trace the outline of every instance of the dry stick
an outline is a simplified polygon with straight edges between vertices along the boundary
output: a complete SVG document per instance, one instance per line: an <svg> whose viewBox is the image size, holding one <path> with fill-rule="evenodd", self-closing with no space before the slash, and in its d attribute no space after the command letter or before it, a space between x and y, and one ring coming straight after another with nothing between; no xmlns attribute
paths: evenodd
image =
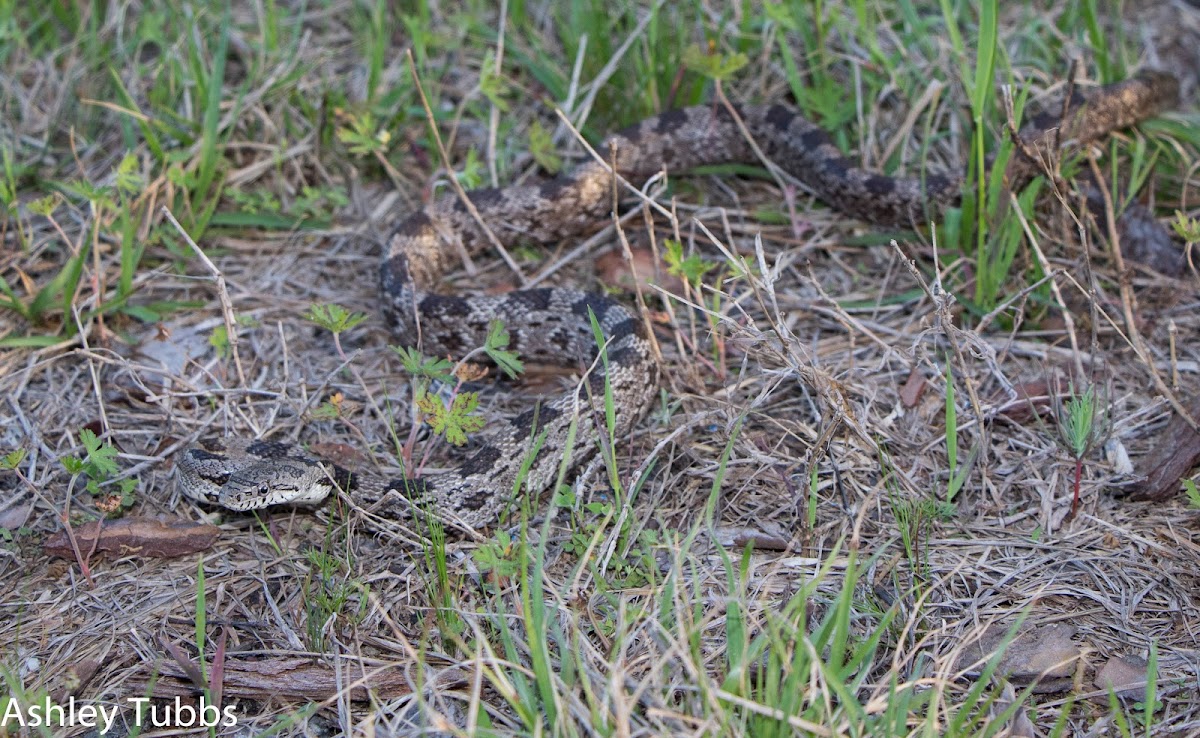
<svg viewBox="0 0 1200 738"><path fill-rule="evenodd" d="M799 357L794 357L788 349L789 339L795 338L782 319L774 287L775 279L767 265L762 243L761 234L757 234L755 244L756 258L760 267L761 277L752 277L749 281L756 298L763 308L766 319L780 342L781 352L793 371L814 387L828 406L831 415L801 461L806 479L822 456L829 456L832 437L843 425L853 430L864 441L872 443L873 439L854 423L843 392L837 384L827 381L817 381L820 375L814 366L802 367ZM734 264L738 263L719 241L700 223L700 227ZM859 537L857 530L851 540L851 546L857 549ZM813 285L817 283L810 267L809 272ZM847 507L843 493L843 508Z"/></svg>
<svg viewBox="0 0 1200 738"><path fill-rule="evenodd" d="M1102 319L1107 322L1117 336L1128 343L1132 343L1130 338L1126 334L1120 324L1106 311L1098 307L1095 318L1097 323ZM1078 292L1082 296L1086 299L1094 299L1094 295L1068 272L1064 271L1063 276ZM1089 358L1089 362L1095 359Z"/></svg>
<svg viewBox="0 0 1200 738"><path fill-rule="evenodd" d="M632 213L641 213L643 219L645 231L650 241L650 247L655 278L655 282L652 286L660 295L661 304L666 317L665 325L669 326L677 350L680 356L687 356L696 342L687 340L687 335L680 329L678 312L676 312L674 298L658 286L662 283L660 266L662 259L655 228L653 214L648 207L644 205ZM672 235L677 243L682 244L678 214L677 201L671 198L671 217ZM664 372L663 375L673 391L680 391L675 372ZM692 329L690 334L695 338L695 313L687 310L688 322ZM690 285L684 280L683 285L685 295L690 295ZM658 350L656 337L656 350Z"/></svg>
<svg viewBox="0 0 1200 738"><path fill-rule="evenodd" d="M663 360L661 349L655 336L652 323L630 244L621 225L621 219L619 215L619 189L615 177L610 180L611 198L612 206L611 215L614 227L631 275L638 307L654 356L655 361L661 364ZM615 143L610 143L610 168L616 172L615 161L617 150Z"/></svg>
<svg viewBox="0 0 1200 738"><path fill-rule="evenodd" d="M786 191L788 183L799 183L806 192L812 192L811 188L786 172L766 156L752 136L735 107L725 96L720 80L716 80L714 87L715 93L723 106L731 116L739 131L755 155L775 180L781 191Z"/></svg>
<svg viewBox="0 0 1200 738"><path fill-rule="evenodd" d="M1047 264L1043 261L1041 265L1044 271L1044 276L1032 284L1026 286L982 317L972 331L981 335L999 315L1018 302L1022 300L1048 282L1053 282L1063 271L1059 269L1046 270ZM1028 237L1032 240L1032 236L1022 213L1019 218Z"/></svg>
<svg viewBox="0 0 1200 738"><path fill-rule="evenodd" d="M406 55L412 77L422 103L430 130L435 141L442 164L449 174L448 178L458 197L481 231L517 277L520 285L524 286L527 281L525 276L502 243L484 221L477 208L455 176L447 151L443 144L431 107L418 75L411 49L406 49Z"/></svg>
<svg viewBox="0 0 1200 738"><path fill-rule="evenodd" d="M1006 89L1004 100L1006 108L1006 123L1010 137L1019 154L1038 167L1050 183L1053 192L1079 230L1082 238L1086 231L1074 210L1068 204L1065 197L1068 188L1059 168L1060 159L1055 154L1062 148L1061 134L1070 112L1070 104L1074 91L1078 62L1071 67L1067 83L1067 89L1059 116L1060 124L1054 130L1053 148L1043 157L1024 140L1016 127L1014 106L1010 89ZM1051 288L1060 309L1072 349L1077 376L1082 377L1086 376L1084 369L1073 315L1066 305L1056 280L1051 282ZM1009 190L1010 206L1017 217L1034 251L1045 274L1049 275L1052 271L1048 259L1039 246L1030 226L1020 209L1015 194ZM1095 343L1095 314L1093 314L1093 345L1090 353L1093 357L1098 353ZM1089 302L1094 312L1096 305L1094 296L1089 295Z"/></svg>
<svg viewBox="0 0 1200 738"><path fill-rule="evenodd" d="M749 275L752 271L747 260L732 252L732 242L728 248L701 220L694 220L695 225L722 253L728 262ZM770 300L762 292L760 279L752 279L747 282L755 298L765 309L770 304L778 313L778 306L773 287L773 280L767 281L767 290ZM725 338L718 334L713 337L718 346L720 366L712 365L713 371L724 374L727 350L723 343ZM698 353L700 343L693 311L689 311L689 324L691 328L691 337L687 342L692 350ZM693 299L700 304L704 304L702 290L706 290L722 295L726 294L716 288L701 284ZM761 253L762 245L761 233L755 234L756 254L764 268L763 275L770 274L765 269L765 256ZM721 322L731 322L736 328L737 322L733 317L722 312L712 311L706 308L706 312ZM685 294L690 296L694 293L687 279L684 280ZM721 216L728 232L728 221L722 209ZM707 365L711 364L698 356ZM780 333L781 338L788 334ZM732 304L738 304L735 299Z"/></svg>
<svg viewBox="0 0 1200 738"><path fill-rule="evenodd" d="M1174 319L1168 319L1168 334L1170 363L1172 374L1172 388L1178 390L1180 386L1180 381L1177 352L1177 345L1178 329L1177 324Z"/></svg>
<svg viewBox="0 0 1200 738"><path fill-rule="evenodd" d="M960 366L964 369L964 381L970 402L979 426L980 440L980 449L988 448L989 437L983 405L978 396L975 384L967 378L965 370L968 364L959 340L959 333L965 332L955 325L950 309L954 296L942 290L939 278L938 283L938 295L928 284L913 260L904 253L894 238L891 243L902 260L903 264L932 302L946 338L950 342ZM986 479L986 453L982 453L977 463L981 464L981 479ZM975 340L977 346L985 345L981 341Z"/></svg>
<svg viewBox="0 0 1200 738"><path fill-rule="evenodd" d="M97 404L97 409L103 433L111 432L111 426L109 420L99 375L97 371L95 362L90 358L93 350L89 343L90 333L83 330L83 325L78 306L72 305L71 313L78 332L79 340L82 347L80 350L87 359L87 366Z"/></svg>
<svg viewBox="0 0 1200 738"><path fill-rule="evenodd" d="M486 151L486 158L492 187L498 187L499 183L496 162L498 129L500 118L500 109L494 100L490 100L488 135ZM508 0L501 0L499 12L499 24L493 73L499 78L502 73L502 64L505 48L505 35Z"/></svg>
<svg viewBox="0 0 1200 738"><path fill-rule="evenodd" d="M573 66L566 97L562 107L568 110L573 109L579 89L580 78L588 44L588 37L585 32L579 39L579 46ZM563 129L559 128L551 140L558 142Z"/></svg>
<svg viewBox="0 0 1200 738"><path fill-rule="evenodd" d="M1067 307L1058 283L1057 278L1050 281L1051 290L1058 305L1066 328L1066 333L1071 346L1077 375L1081 378L1085 376L1080 349L1078 345L1076 328L1072 313ZM1064 273L1060 270L1056 272L1049 262L1024 215L1021 211L1015 195L1010 192L1011 205L1045 275ZM1097 353L1093 350L1090 355Z"/></svg>
<svg viewBox="0 0 1200 738"><path fill-rule="evenodd" d="M920 97L912 106L896 132L891 138L877 160L884 163L888 162L898 146L910 140L911 132L919 118L927 108L934 106L946 85L942 82L935 80L929 83Z"/></svg>
<svg viewBox="0 0 1200 738"><path fill-rule="evenodd" d="M50 509L59 513L58 520L62 526L76 560L90 587L94 589L95 585L89 565L90 558L94 553L99 541L99 529L92 544L92 548L86 556L82 552L70 521L70 505L72 497L69 493L61 513L50 499L16 466L10 470L15 473L21 482L30 489L33 495L38 498ZM102 528L103 520L101 520L98 527Z"/></svg>
<svg viewBox="0 0 1200 738"><path fill-rule="evenodd" d="M898 352L880 336L861 321L848 313L839 303L828 294L820 284L810 263L806 265L806 269L810 285L815 288L819 296L829 307L812 304L809 308L813 313L827 315L837 321L841 322L847 329L847 334L852 336L855 331L861 333L883 350L885 356Z"/></svg>
<svg viewBox="0 0 1200 738"><path fill-rule="evenodd" d="M1066 82L1066 90L1062 100L1059 116L1060 125L1054 129L1054 143L1053 150L1056 152L1061 150L1063 129L1071 112L1071 102L1076 90L1077 78L1082 66L1082 60L1076 56L1072 61Z"/></svg>
<svg viewBox="0 0 1200 738"><path fill-rule="evenodd" d="M556 108L556 112L560 119L568 128L577 141L582 145L592 158L610 174L617 182L643 202L659 212L664 217L673 218L673 214L635 186L611 166L609 162L596 151L586 140L570 120L561 108Z"/></svg>
<svg viewBox="0 0 1200 738"><path fill-rule="evenodd" d="M229 296L225 280L223 274L207 256L176 219L168 207L164 205L160 210L181 236L189 245L215 279L218 298L221 307L231 354L239 380L239 386L246 387L246 381L238 350L238 336L233 304Z"/></svg>
<svg viewBox="0 0 1200 738"><path fill-rule="evenodd" d="M1105 206L1105 225L1119 277L1118 280L1127 332L1130 344L1138 358L1146 367L1156 388L1167 400L1184 421L1195 431L1200 431L1200 426L1167 385L1154 365L1136 324L1132 304L1133 300L1130 282L1120 246L1120 238L1117 227L1113 201L1094 156L1089 152L1088 161Z"/></svg>

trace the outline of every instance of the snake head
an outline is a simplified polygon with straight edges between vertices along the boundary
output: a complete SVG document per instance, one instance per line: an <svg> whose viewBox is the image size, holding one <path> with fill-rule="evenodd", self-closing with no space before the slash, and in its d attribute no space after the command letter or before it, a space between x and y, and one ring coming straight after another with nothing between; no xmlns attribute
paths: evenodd
<svg viewBox="0 0 1200 738"><path fill-rule="evenodd" d="M281 504L303 505L320 503L333 491L334 485L324 464L292 445L266 441L231 438L203 441L187 449L178 457L176 465L179 487L184 495L201 502L239 511L253 510Z"/></svg>
<svg viewBox="0 0 1200 738"><path fill-rule="evenodd" d="M248 465L234 474L221 486L217 502L220 506L237 511L253 510L281 504L303 505L320 503L333 491L333 487L320 464L302 465L274 461Z"/></svg>

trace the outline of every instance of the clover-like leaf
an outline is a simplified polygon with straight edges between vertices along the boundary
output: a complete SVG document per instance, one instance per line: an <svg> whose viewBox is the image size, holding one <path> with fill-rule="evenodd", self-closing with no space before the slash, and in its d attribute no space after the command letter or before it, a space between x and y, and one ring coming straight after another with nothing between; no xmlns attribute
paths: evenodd
<svg viewBox="0 0 1200 738"><path fill-rule="evenodd" d="M1189 243L1194 243L1200 240L1200 220L1186 216L1182 211L1176 210L1176 220L1171 223L1172 227L1179 236Z"/></svg>
<svg viewBox="0 0 1200 738"><path fill-rule="evenodd" d="M0 460L0 469L10 470L15 469L22 463L26 456L26 451L21 448L17 448L4 455Z"/></svg>
<svg viewBox="0 0 1200 738"><path fill-rule="evenodd" d="M117 167L115 181L117 190L125 194L136 194L144 185L144 181L138 169L138 158L133 153L127 153Z"/></svg>
<svg viewBox="0 0 1200 738"><path fill-rule="evenodd" d="M503 322L499 320L494 320L490 324L484 348L489 357L512 379L523 371L523 365L514 351L507 350L510 340L510 334L505 328Z"/></svg>
<svg viewBox="0 0 1200 738"><path fill-rule="evenodd" d="M100 441L94 432L87 428L80 430L80 438L87 451L86 462L89 473L93 476L109 477L120 471L116 461L117 452L116 448L107 443Z"/></svg>
<svg viewBox="0 0 1200 738"><path fill-rule="evenodd" d="M552 135L550 131L542 126L538 121L534 120L529 129L529 150L535 161L544 169L553 174L559 173L562 168L562 159L556 151Z"/></svg>
<svg viewBox="0 0 1200 738"><path fill-rule="evenodd" d="M336 334L352 329L367 319L367 315L363 313L352 312L339 305L333 303L313 304L303 317L308 320Z"/></svg>
<svg viewBox="0 0 1200 738"><path fill-rule="evenodd" d="M446 382L453 381L452 370L454 365L446 359L428 358L412 347L400 346L390 346L391 350L397 355L401 362L404 371L414 377L424 377L435 381Z"/></svg>
<svg viewBox="0 0 1200 738"><path fill-rule="evenodd" d="M688 45L683 54L683 62L685 66L711 79L720 81L728 79L734 74L748 64L749 60L746 54L739 52L731 54L721 54L715 53L715 44L711 43L706 51L697 44Z"/></svg>
<svg viewBox="0 0 1200 738"><path fill-rule="evenodd" d="M1189 506L1193 509L1200 510L1200 489L1194 481L1190 480L1184 480L1185 493L1189 502Z"/></svg>
<svg viewBox="0 0 1200 738"><path fill-rule="evenodd" d="M454 397L448 408L437 395L428 392L416 403L435 434L444 436L449 443L456 446L461 446L465 444L469 435L482 429L485 423L483 416L473 414L479 406L478 393L472 392L463 392Z"/></svg>
<svg viewBox="0 0 1200 738"><path fill-rule="evenodd" d="M684 257L682 244L678 241L671 239L665 239L666 250L663 257L668 269L668 273L685 280L694 287L698 286L704 275L716 267L713 263L706 261L696 254Z"/></svg>

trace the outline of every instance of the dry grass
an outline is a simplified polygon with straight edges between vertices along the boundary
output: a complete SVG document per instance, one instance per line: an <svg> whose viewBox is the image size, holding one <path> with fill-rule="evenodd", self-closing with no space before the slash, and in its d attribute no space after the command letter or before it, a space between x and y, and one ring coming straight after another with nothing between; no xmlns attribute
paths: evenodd
<svg viewBox="0 0 1200 738"><path fill-rule="evenodd" d="M715 316L649 295L663 356L665 400L618 449L623 480L653 469L630 509L611 505L601 472L575 483L580 500L600 502L600 511L559 509L545 526L546 498L527 532L509 520L513 543L453 535L441 554L424 523L374 521L342 504L254 517L215 514L179 497L171 478L172 453L198 437L234 433L352 447L363 465L396 474L389 423L407 435L407 388L378 313L374 273L387 225L426 198L434 161L418 112L378 124L392 134L387 168L374 156L351 157L329 132L372 109L411 104L400 50L410 37L396 23L373 92L361 11L340 2L309 11L294 54L256 55L255 16L237 16L220 125L226 195L218 212L236 211L230 191L269 193L294 210L306 186L343 192L326 221L297 231L210 226L199 240L223 276L238 322L237 364L209 342L224 320L212 277L164 223L157 206L184 202L124 116L88 99L112 91L81 48L53 53L33 45L13 48L5 60L2 144L27 166L4 235L0 272L19 292L48 283L74 251L93 243L69 316L51 311L41 324L4 312L0 338L60 335L55 345L14 347L0 354L0 450L25 449L19 471L0 474L0 525L15 534L0 550L0 667L11 699L119 703L147 692L153 673L175 670L168 643L197 657L197 613L203 611L209 662L220 641L229 681L223 694L239 721L218 734L256 734L274 724L284 735L494 732L574 734L658 735L771 733L904 735L922 730L979 735L1022 687L984 681L997 704L974 703L971 647L992 626L1070 624L1079 660L1070 685L1025 699L1011 734L1113 735L1142 708L1114 708L1092 679L1109 658L1157 656L1159 700L1148 735L1200 735L1200 514L1180 499L1158 504L1127 503L1118 494L1134 477L1120 462L1157 445L1170 409L1149 380L1156 371L1184 398L1200 388L1200 314L1194 277L1174 283L1141 271L1131 276L1150 368L1131 349L1112 262L1098 241L1082 244L1059 202L1040 211L1036 237L1080 331L1073 350L1048 292L1021 293L988 328L939 289L970 297L966 257L920 240L864 245L858 225L798 195L789 219L774 182L707 173L673 183L678 222L627 220L623 234L640 248L674 236L713 265L701 295ZM543 21L544 51L513 29L505 61L514 88L502 133L477 87L488 45L446 15L430 21L440 35L422 69L437 76L436 105L459 166L474 147L509 180L535 175L524 152L532 119L554 129L518 59L573 61ZM86 576L77 562L46 559L42 538L96 514L96 501L59 461L80 454L86 426L119 448L120 479L136 479L135 515L218 519L224 534L202 558L91 560ZM1070 516L1074 463L1051 422L1029 420L1013 389L1082 366L1108 390L1109 438L1083 460L1083 508ZM144 185L125 207L148 251L135 275L131 303L160 309L157 321L95 309L120 280L119 206L100 215L70 197L47 219L29 209L57 181L109 182L132 134ZM956 110L965 93L951 84L931 119L949 134L923 145L924 123L906 127L910 99L863 99L849 146L871 163L895 143L910 172L922 158L955 167L967 151ZM592 131L671 98L660 88L621 107L619 90L589 86L628 37L641 44L632 26L595 47L569 97ZM516 252L524 271L554 284L596 284L592 262L565 246L549 253ZM786 97L785 73L759 41L748 68L724 90L731 99ZM1129 44L1160 63L1197 46L1166 36L1197 28L1197 11L1180 6ZM355 371L347 371L328 333L301 319L309 305L326 301L373 317L341 337ZM806 687L791 698L829 705L820 724L805 723L808 705L775 722L783 703L757 680L774 667ZM951 512L939 506L951 477L945 397L948 366L955 386L957 463L972 465ZM448 290L510 287L515 277L494 253L448 279ZM1193 169L1181 165L1151 182L1168 211L1195 182ZM941 40L907 60L909 77L939 77L952 52ZM839 670L838 627L850 653L877 634L881 649L859 669ZM300 670L285 688L247 667L299 657ZM97 20L102 38L136 27L132 4ZM831 45L856 63L835 68L851 88L862 51L840 36ZM1062 71L1013 65L1038 95ZM505 390L488 396L489 416L521 407L529 398ZM921 706L880 725L898 685ZM1194 141L1156 130L1183 161L1195 159ZM1001 18L1004 48L1019 48L1020 14ZM163 677L157 695L188 693L183 680ZM733 276L732 254L760 270L755 278ZM138 98L146 73L117 70ZM836 634L805 661L825 622ZM927 385L914 401L901 395L911 380ZM900 22L879 43L904 45ZM448 572L440 584L430 564L443 554ZM1069 38L1062 56L1091 53ZM483 551L512 567L487 570ZM561 128L560 151L580 151ZM554 677L539 673L539 654L549 659ZM727 540L760 542L747 554ZM351 686L375 687L371 703ZM178 46L143 53L183 56Z"/></svg>

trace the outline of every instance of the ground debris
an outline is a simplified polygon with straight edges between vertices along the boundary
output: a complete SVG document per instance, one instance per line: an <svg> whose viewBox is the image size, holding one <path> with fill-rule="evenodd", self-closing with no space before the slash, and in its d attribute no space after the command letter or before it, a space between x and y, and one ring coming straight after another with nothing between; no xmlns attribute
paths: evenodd
<svg viewBox="0 0 1200 738"><path fill-rule="evenodd" d="M220 529L215 526L179 520L165 522L155 518L131 517L126 518L88 523L72 531L80 553L89 557L94 554L116 558L131 556L158 558L175 558L208 550L220 534ZM43 546L47 555L67 558L75 556L67 531L59 531L48 538Z"/></svg>
<svg viewBox="0 0 1200 738"><path fill-rule="evenodd" d="M1140 471L1147 478L1135 487L1128 498L1135 501L1164 501L1180 492L1180 480L1200 462L1200 432L1190 426L1182 416L1175 415L1160 435L1164 442L1158 445L1142 460ZM1188 406L1188 412L1194 418L1200 417L1200 396L1192 398Z"/></svg>
<svg viewBox="0 0 1200 738"><path fill-rule="evenodd" d="M360 663L343 666L344 673L339 676L333 666L309 658L297 657L269 657L260 659L229 658L224 661L221 693L225 698L258 699L273 697L308 700L322 700L332 698L345 690L353 701L367 701L373 698L392 699L411 693L410 683L403 671L392 665L379 666ZM198 690L182 666L169 661L160 663L159 679L153 686L155 698L193 695Z"/></svg>

